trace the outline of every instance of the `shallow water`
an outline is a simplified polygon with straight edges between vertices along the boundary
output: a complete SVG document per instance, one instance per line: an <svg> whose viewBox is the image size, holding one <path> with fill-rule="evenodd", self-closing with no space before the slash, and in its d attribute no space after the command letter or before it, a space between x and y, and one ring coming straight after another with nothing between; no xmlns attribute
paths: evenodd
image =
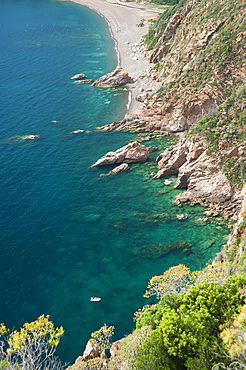
<svg viewBox="0 0 246 370"><path fill-rule="evenodd" d="M132 171L114 176L99 176L109 172L111 168L98 169L90 167L100 156L111 150L115 150L133 139L134 135L126 133L97 131L96 127L124 117L128 94L122 89L105 90L73 83L70 77L83 71L89 78L97 78L116 67L117 61L113 43L107 25L103 19L89 9L71 3L42 0L0 1L0 76L1 80L0 143L0 196L1 284L0 321L17 328L25 322L34 320L41 314L49 314L56 325L64 325L65 333L58 350L63 361L72 362L82 352L91 332L100 328L105 323L116 326L114 340L128 333L134 328L133 313L148 301L143 296L149 278L162 272L173 265L184 263L192 269L202 268L219 250L229 232L225 223L203 224L195 220L203 215L204 209L197 206L180 208L172 203L179 191L163 184L164 180L151 180L150 173L156 169L155 159L158 153L151 153L151 157L146 163L131 165ZM172 143L172 138L154 139L145 145L154 146L158 144L160 151ZM180 222L176 216L180 212L189 214L189 219ZM23 136L32 134L41 136L36 140L23 140ZM91 295L100 296L102 300L96 303L90 303ZM187 242L181 250L174 243L183 241ZM84 133L74 135L72 130L83 129ZM163 245L175 248L168 253Z"/></svg>

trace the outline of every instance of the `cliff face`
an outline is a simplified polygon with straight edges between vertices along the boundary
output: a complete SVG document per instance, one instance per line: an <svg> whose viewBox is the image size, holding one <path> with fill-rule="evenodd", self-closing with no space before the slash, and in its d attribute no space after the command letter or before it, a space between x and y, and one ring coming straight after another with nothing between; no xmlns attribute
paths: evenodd
<svg viewBox="0 0 246 370"><path fill-rule="evenodd" d="M226 0L210 0L208 1L192 1L183 6L180 4L176 6L176 13L167 16L164 12L157 23L156 28L151 30L146 40L152 50L150 60L156 64L156 68L151 73L150 78L154 79L159 82L159 88L156 92L144 105L142 111L137 113L142 117L151 117L151 122L155 121L160 126L174 132L183 131L189 128L205 115L210 116L214 115L219 105L228 98L233 91L239 91L246 81L245 68L245 43L246 39L245 22L246 11L243 7L243 2L237 0L233 2Z"/></svg>
<svg viewBox="0 0 246 370"><path fill-rule="evenodd" d="M115 129L119 130L152 131L156 130L175 133L187 133L185 137L175 146L165 151L158 159L158 173L152 176L157 178L174 174L178 175L176 187L187 188L187 192L180 196L179 201L195 201L216 209L215 213L222 212L229 217L238 215L241 204L240 190L245 180L246 148L246 54L246 11L244 2L240 0L197 0L187 1L181 0L178 4L164 12L145 38L148 48L151 52L150 61L156 65L148 75L143 78L156 87L155 92L145 100L140 110L129 116L125 120L105 126L104 130Z"/></svg>

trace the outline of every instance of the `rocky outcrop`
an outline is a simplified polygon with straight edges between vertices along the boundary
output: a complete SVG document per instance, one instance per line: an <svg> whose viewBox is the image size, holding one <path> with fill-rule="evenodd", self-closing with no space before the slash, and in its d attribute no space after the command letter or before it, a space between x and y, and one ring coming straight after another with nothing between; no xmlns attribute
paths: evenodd
<svg viewBox="0 0 246 370"><path fill-rule="evenodd" d="M153 51L151 54L149 59L150 63L156 63L163 59L168 53L170 50L171 43L170 42L163 45L154 50Z"/></svg>
<svg viewBox="0 0 246 370"><path fill-rule="evenodd" d="M85 350L83 353L83 355L78 357L75 362L72 366L67 367L67 370L80 370L78 369L91 370L102 369L107 370L108 368L108 360L106 355L105 352L100 349L99 345L95 343L90 339L87 343Z"/></svg>
<svg viewBox="0 0 246 370"><path fill-rule="evenodd" d="M130 171L131 169L127 163L122 163L122 164L116 167L111 171L110 170L109 175L118 174L118 173Z"/></svg>
<svg viewBox="0 0 246 370"><path fill-rule="evenodd" d="M79 80L83 79L87 77L85 74L81 73L77 74L70 78L72 79Z"/></svg>
<svg viewBox="0 0 246 370"><path fill-rule="evenodd" d="M101 77L92 84L92 86L101 87L106 87L110 88L124 85L128 83L133 82L133 80L123 68L118 66L113 72L109 73L106 75Z"/></svg>
<svg viewBox="0 0 246 370"><path fill-rule="evenodd" d="M157 98L150 100L145 100L141 108L133 114L129 115L122 120L111 124L100 127L100 129L107 131L112 130L117 130L141 132L146 131L157 131L175 133L184 131L188 129L206 115L209 117L213 115L216 111L218 106L223 100L219 91L216 87L207 86L198 93L193 93L187 100L186 106L181 108L181 102L176 99L176 95L182 95L182 88L178 91L171 93L167 95L167 102L163 102L162 98Z"/></svg>
<svg viewBox="0 0 246 370"><path fill-rule="evenodd" d="M114 152L109 152L98 160L93 166L94 167L99 166L103 166L121 163L133 163L146 161L149 157L149 152L147 147L138 143L137 141L134 142L129 144L119 149Z"/></svg>
<svg viewBox="0 0 246 370"><path fill-rule="evenodd" d="M141 93L136 96L136 100L140 102L143 102L148 98L149 94L145 92L144 92L142 93Z"/></svg>
<svg viewBox="0 0 246 370"><path fill-rule="evenodd" d="M221 171L217 172L213 172L209 170L202 169L204 170L197 169L191 173L186 181L187 185L187 191L183 194L179 195L176 200L182 202L190 200L193 201L198 198L200 203L202 201L213 203L224 203L230 200L232 196L232 190L229 182L225 175Z"/></svg>
<svg viewBox="0 0 246 370"><path fill-rule="evenodd" d="M87 344L82 356L81 356L75 361L77 362L82 360L85 361L99 357L100 357L101 352L100 348L98 344L93 342L94 341L90 340L87 343Z"/></svg>
<svg viewBox="0 0 246 370"><path fill-rule="evenodd" d="M172 146L168 148L157 158L158 166L158 173L153 177L158 178L159 178L171 175L177 175L179 171L179 169L186 161L187 152L187 148L180 145L181 146Z"/></svg>
<svg viewBox="0 0 246 370"><path fill-rule="evenodd" d="M189 97L187 95L187 101L185 107L181 105L181 101L177 99L177 96L182 96L182 91L183 87L178 88L166 95L166 103L163 99L156 97L150 100L145 101L140 110L136 111L135 115L142 125L151 130L152 129L171 132L173 133L182 132L190 128L194 124L204 117L204 115L211 116L216 112L218 105L223 101L220 93L216 87L206 86L198 92L200 93L193 92ZM136 118L130 122L132 127L135 127Z"/></svg>
<svg viewBox="0 0 246 370"><path fill-rule="evenodd" d="M154 121L156 120L151 120L151 117L140 117L140 115L136 114L131 114L133 115L129 115L121 121L117 121L97 128L105 131L109 131L113 130L120 131L128 131L141 132L152 131L150 132L156 131L168 134L166 127L160 122Z"/></svg>
<svg viewBox="0 0 246 370"><path fill-rule="evenodd" d="M175 187L176 188L188 189L176 198L176 203L180 203L189 201L210 207L209 216L213 215L224 214L227 218L231 217L235 218L239 211L241 206L241 198L237 192L233 192L229 181L225 175L220 169L218 161L207 155L207 144L202 137L196 135L192 137L181 139L178 144L167 149L157 158L158 164L158 172L152 176L158 178L177 174L178 176ZM235 158L244 152L245 146L243 142L242 144L233 150L225 150L223 155L234 155Z"/></svg>
<svg viewBox="0 0 246 370"><path fill-rule="evenodd" d="M120 348L121 342L125 339L123 338L113 343L110 349L110 353L111 357L112 358L116 357L116 355Z"/></svg>

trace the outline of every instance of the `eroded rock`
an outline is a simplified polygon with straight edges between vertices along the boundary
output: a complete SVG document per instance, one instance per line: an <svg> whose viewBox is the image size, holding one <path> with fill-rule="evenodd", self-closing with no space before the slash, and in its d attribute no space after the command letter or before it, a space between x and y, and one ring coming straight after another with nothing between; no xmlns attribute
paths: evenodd
<svg viewBox="0 0 246 370"><path fill-rule="evenodd" d="M177 204L188 201L210 207L211 212L210 216L214 216L222 214L227 218L232 217L237 213L240 208L241 202L233 192L228 179L220 169L218 162L213 159L213 157L207 155L207 143L202 137L196 135L193 137L181 139L178 143L165 150L157 159L158 163L158 173L151 175L155 178L165 177L171 174L179 174L174 188L182 188L188 190L180 195L175 199ZM244 142L236 150L230 151L228 149L224 152L237 157L239 153L244 153Z"/></svg>
<svg viewBox="0 0 246 370"><path fill-rule="evenodd" d="M89 340L86 345L86 347L83 353L82 357L83 361L87 361L95 358L100 357L101 351L99 345L97 343L93 343L93 341L91 340ZM81 357L80 358L81 360Z"/></svg>
<svg viewBox="0 0 246 370"><path fill-rule="evenodd" d="M99 159L93 166L103 166L120 163L133 163L146 161L149 157L149 152L147 147L138 143L139 142L135 141L119 149L114 152L109 152Z"/></svg>
<svg viewBox="0 0 246 370"><path fill-rule="evenodd" d="M86 74L81 73L77 74L70 78L73 79L80 80L85 78L88 76L84 75Z"/></svg>
<svg viewBox="0 0 246 370"><path fill-rule="evenodd" d="M113 343L110 349L110 354L112 358L114 358L119 350L120 348L121 342L125 339L123 338Z"/></svg>
<svg viewBox="0 0 246 370"><path fill-rule="evenodd" d="M130 171L131 169L127 163L122 163L122 164L116 167L111 171L110 171L109 175L113 174L117 174L123 172Z"/></svg>
<svg viewBox="0 0 246 370"><path fill-rule="evenodd" d="M101 87L110 87L108 88L114 87L121 86L131 82L133 82L133 80L123 68L118 66L114 71L107 74L101 77L95 81L92 85L92 86Z"/></svg>

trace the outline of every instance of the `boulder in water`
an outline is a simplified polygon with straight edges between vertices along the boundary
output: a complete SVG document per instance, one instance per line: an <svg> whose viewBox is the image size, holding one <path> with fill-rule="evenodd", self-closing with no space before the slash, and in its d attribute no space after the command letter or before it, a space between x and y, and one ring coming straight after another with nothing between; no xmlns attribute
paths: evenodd
<svg viewBox="0 0 246 370"><path fill-rule="evenodd" d="M92 84L92 86L101 87L110 87L108 88L114 87L121 86L131 82L133 82L133 80L123 68L118 66L113 72L109 73L108 74L101 77Z"/></svg>

